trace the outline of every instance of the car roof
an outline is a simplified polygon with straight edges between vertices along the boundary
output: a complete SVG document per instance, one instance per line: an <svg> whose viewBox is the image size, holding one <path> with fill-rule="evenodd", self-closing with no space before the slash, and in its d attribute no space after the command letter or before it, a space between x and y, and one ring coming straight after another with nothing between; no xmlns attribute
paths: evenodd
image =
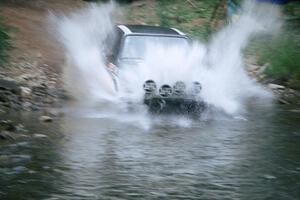
<svg viewBox="0 0 300 200"><path fill-rule="evenodd" d="M152 34L169 35L180 36L185 35L185 34L174 28L170 28L157 26L141 25L117 25L117 27L121 29L125 34Z"/></svg>

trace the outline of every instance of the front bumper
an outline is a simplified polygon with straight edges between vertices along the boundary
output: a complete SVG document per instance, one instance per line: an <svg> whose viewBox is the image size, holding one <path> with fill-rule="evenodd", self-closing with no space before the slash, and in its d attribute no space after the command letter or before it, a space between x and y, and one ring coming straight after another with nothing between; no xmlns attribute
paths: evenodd
<svg viewBox="0 0 300 200"><path fill-rule="evenodd" d="M186 84L182 81L178 81L172 86L165 84L158 88L154 80L146 80L143 86L145 93L144 103L148 106L150 112L155 113L167 113L190 114L199 114L205 109L206 105L199 97L202 88L200 83L196 81L193 82L191 87L187 88Z"/></svg>
<svg viewBox="0 0 300 200"><path fill-rule="evenodd" d="M153 96L149 96L145 95L144 102L148 107L149 111L152 113L164 113L173 114L171 113L178 114L186 114L190 115L190 114L194 115L194 114L198 115L202 113L206 106L204 102L200 100L196 100L195 98L181 97L170 97L164 98L160 96L157 95Z"/></svg>

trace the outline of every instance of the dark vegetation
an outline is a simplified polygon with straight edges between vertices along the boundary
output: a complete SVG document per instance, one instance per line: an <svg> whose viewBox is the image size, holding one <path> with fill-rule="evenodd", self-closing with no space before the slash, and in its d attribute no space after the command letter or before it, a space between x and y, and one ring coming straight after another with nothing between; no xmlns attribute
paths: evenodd
<svg viewBox="0 0 300 200"><path fill-rule="evenodd" d="M261 40L259 45L256 45L256 49L258 56L258 64L267 64L268 66L265 72L267 76L273 78L277 83L286 85L292 88L296 89L300 89L300 2L295 1L285 5L282 8L285 20L284 31L281 32L279 36L267 38L262 41Z"/></svg>
<svg viewBox="0 0 300 200"><path fill-rule="evenodd" d="M156 10L160 20L160 25L165 26L174 27L184 31L194 37L203 39L205 40L209 38L210 34L224 24L225 19L226 15L226 11L224 8L226 1L222 0L195 0L191 1L173 0L166 1L158 1L157 3Z"/></svg>
<svg viewBox="0 0 300 200"><path fill-rule="evenodd" d="M271 38L262 42L258 51L258 64L264 65L265 63L268 66L265 72L268 76L273 78L277 83L286 85L292 88L296 89L300 89L300 49L299 40L297 41L296 35L290 32L284 32L279 36L281 37Z"/></svg>

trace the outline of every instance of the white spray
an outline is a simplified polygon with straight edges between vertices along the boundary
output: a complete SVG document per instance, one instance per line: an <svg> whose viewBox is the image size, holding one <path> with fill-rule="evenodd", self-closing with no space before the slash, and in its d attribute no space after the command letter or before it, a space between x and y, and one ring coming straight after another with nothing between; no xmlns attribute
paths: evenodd
<svg viewBox="0 0 300 200"><path fill-rule="evenodd" d="M65 86L72 96L85 102L94 102L102 100L112 99L115 95L114 86L110 76L105 68L104 57L104 42L108 35L112 33L113 29L113 14L115 8L113 4L106 4L101 6L91 5L86 8L68 16L59 16L51 15L51 20L57 27L60 42L65 46L66 64L64 67L64 80Z"/></svg>
<svg viewBox="0 0 300 200"><path fill-rule="evenodd" d="M244 101L250 97L260 97L270 95L263 88L249 78L245 70L241 52L253 34L264 32L271 32L278 28L280 24L277 16L278 10L274 7L257 6L250 1L244 5L239 21L235 23L230 24L214 36L209 44L203 44L199 42L194 42L191 49L187 51L179 48L169 49L161 47L150 47L145 50L145 60L140 65L134 66L124 66L120 69L119 78L120 91L116 94L110 75L107 73L104 61L104 42L112 32L114 24L112 17L115 11L114 3L97 5L92 5L82 10L67 17L65 16L61 19L56 19L60 36L60 40L64 46L68 57L71 62L65 70L65 82L68 89L74 96L85 101L90 98L94 102L106 100L125 104L128 99L136 103L142 102L143 92L142 86L145 80L151 79L155 80L158 84L173 84L179 80L183 81L189 84L193 81L199 81L203 87L201 97L211 106L224 111L230 114L235 114L243 109Z"/></svg>

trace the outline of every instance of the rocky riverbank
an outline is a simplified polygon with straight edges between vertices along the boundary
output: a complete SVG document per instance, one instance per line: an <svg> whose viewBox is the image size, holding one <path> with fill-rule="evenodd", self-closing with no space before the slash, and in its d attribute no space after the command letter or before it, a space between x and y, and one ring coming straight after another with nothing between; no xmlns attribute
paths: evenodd
<svg viewBox="0 0 300 200"><path fill-rule="evenodd" d="M45 64L39 66L33 62L25 61L21 63L12 63L7 71L0 74L0 113L4 113L10 110L19 111L37 111L43 113L48 113L53 108L60 108L64 102L69 99L62 86L59 73L47 72L48 66ZM300 96L299 91L277 84L271 79L265 76L264 71L267 66L259 66L248 60L246 60L246 64L249 74L268 89L272 90L280 104L299 104ZM51 121L47 119L42 121Z"/></svg>
<svg viewBox="0 0 300 200"><path fill-rule="evenodd" d="M0 3L0 11L3 18L3 22L10 28L8 33L10 37L11 47L9 54L9 62L5 64L0 64L0 111L5 112L10 110L21 111L39 111L43 112L50 108L60 107L62 103L66 98L65 93L62 86L61 77L62 66L64 62L64 56L62 48L56 41L54 36L55 32L50 28L48 17L50 11L55 13L60 12L70 12L86 5L86 2L79 0L43 1L44 0L26 1L13 1L7 0Z"/></svg>
<svg viewBox="0 0 300 200"><path fill-rule="evenodd" d="M246 65L246 69L251 77L252 77L258 82L265 86L265 87L273 92L278 103L283 104L300 104L300 91L296 90L277 83L275 79L270 78L266 76L265 71L268 66L266 65L261 66L261 65L256 64L256 59L252 57L248 57L245 61Z"/></svg>
<svg viewBox="0 0 300 200"><path fill-rule="evenodd" d="M25 130L24 125L20 124L15 124L10 120L1 120L0 123L0 140L14 140L23 135L21 134L24 133L28 130Z"/></svg>
<svg viewBox="0 0 300 200"><path fill-rule="evenodd" d="M45 68L41 69L33 64L29 62L19 63L14 65L16 66L11 65L7 71L0 74L0 110L7 110L11 109L17 111L41 111L50 107L60 107L62 103L66 98L65 92L62 88L60 80L59 75L55 73L51 73L51 76L45 74L45 69L49 66L40 66ZM20 74L20 71L25 72Z"/></svg>
<svg viewBox="0 0 300 200"><path fill-rule="evenodd" d="M62 67L64 60L61 47L57 44L52 36L53 32L49 32L47 18L49 9L55 12L69 12L86 5L86 2L79 0L74 0L48 1L37 0L26 3L22 1L6 1L7 3L2 4L0 8L1 14L5 17L7 25L18 30L10 32L13 49L10 53L10 62L5 66L1 66L0 79L0 112L6 112L7 110L26 111L43 111L54 107L60 107L67 98L67 96L62 86L61 75ZM247 69L252 77L272 90L277 97L279 103L289 104L290 103L299 103L299 92L278 84L274 81L265 76L264 71L267 66L260 66L255 64L255 59L247 60ZM154 1L141 1L147 6L154 7ZM131 5L136 11L141 3ZM130 22L137 23L135 20Z"/></svg>

